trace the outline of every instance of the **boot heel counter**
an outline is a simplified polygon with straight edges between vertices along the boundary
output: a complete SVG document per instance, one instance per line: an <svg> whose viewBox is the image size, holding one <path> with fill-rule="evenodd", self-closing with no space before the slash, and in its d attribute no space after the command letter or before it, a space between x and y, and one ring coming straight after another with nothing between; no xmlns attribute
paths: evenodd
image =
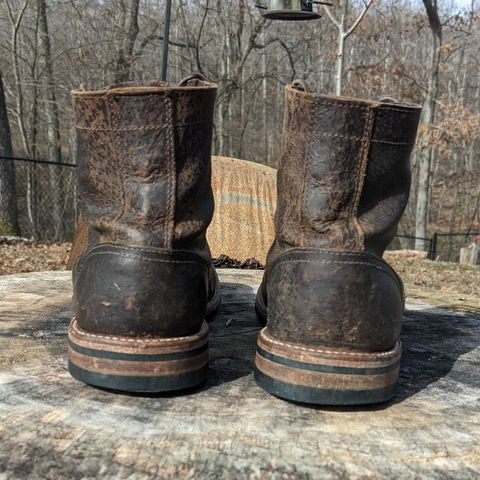
<svg viewBox="0 0 480 480"><path fill-rule="evenodd" d="M81 328L89 332L125 336L159 336L172 337L192 335L200 330L205 315L208 292L208 266L202 258L194 254L185 252L163 252L158 250L103 244L95 247L79 258L74 268L73 279L74 294L73 301L76 320Z"/></svg>
<svg viewBox="0 0 480 480"><path fill-rule="evenodd" d="M273 336L280 339L305 344L370 351L386 350L394 346L399 337L403 310L403 287L401 281L394 271L381 259L368 253L315 251L316 250L290 250L277 259L268 271L268 329Z"/></svg>

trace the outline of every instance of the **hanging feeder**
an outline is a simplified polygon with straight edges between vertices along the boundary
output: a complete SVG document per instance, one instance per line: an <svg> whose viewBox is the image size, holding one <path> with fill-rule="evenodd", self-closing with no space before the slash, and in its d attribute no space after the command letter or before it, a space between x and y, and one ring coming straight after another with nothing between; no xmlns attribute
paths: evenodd
<svg viewBox="0 0 480 480"><path fill-rule="evenodd" d="M257 6L265 10L264 17L268 19L275 20L297 21L304 20L312 20L320 18L321 16L318 12L314 11L313 6L315 4L319 4L332 5L328 2L324 2L307 0L267 0L267 7L258 5Z"/></svg>

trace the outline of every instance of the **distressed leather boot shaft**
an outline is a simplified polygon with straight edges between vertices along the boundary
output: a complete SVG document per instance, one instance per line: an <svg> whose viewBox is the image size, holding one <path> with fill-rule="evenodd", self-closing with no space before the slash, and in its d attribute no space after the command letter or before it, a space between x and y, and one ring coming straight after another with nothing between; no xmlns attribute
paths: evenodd
<svg viewBox="0 0 480 480"><path fill-rule="evenodd" d="M211 185L211 142L216 86L193 75L176 85L157 83L129 83L92 91L82 90L72 92L77 134L79 193L82 217L89 225L90 241L87 250L78 259L73 269L74 307L75 316L69 328L69 369L73 376L90 384L116 390L153 392L183 389L200 383L205 379L208 358L206 317L214 312L220 301L217 278L206 239L206 230L211 220L214 206Z"/></svg>
<svg viewBox="0 0 480 480"><path fill-rule="evenodd" d="M373 102L340 97L330 97L308 93L299 81L286 88L283 156L278 169L278 197L275 221L276 239L269 252L265 275L257 296L256 311L268 324L259 336L256 363L256 377L259 384L274 395L307 403L340 405L374 403L389 400L394 394L398 377L401 348L399 339L404 302L403 285L397 274L381 257L394 236L408 200L411 178L409 156L414 145L421 108L388 100Z"/></svg>

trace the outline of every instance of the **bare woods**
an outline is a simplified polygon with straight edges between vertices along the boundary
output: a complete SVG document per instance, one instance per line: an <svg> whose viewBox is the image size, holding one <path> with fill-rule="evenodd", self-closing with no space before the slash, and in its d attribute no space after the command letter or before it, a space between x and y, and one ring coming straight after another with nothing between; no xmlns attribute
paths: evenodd
<svg viewBox="0 0 480 480"><path fill-rule="evenodd" d="M195 71L219 83L213 153L243 158L274 166L280 156L284 85L296 78L304 79L310 89L320 92L367 98L392 97L424 105L420 135L413 158L414 174L411 201L401 225L402 234L416 232L417 237L427 237L431 231L478 229L480 216L480 29L478 0L471 3L433 0L338 0L318 21L293 23L265 21L251 0L173 0L170 42L169 80L176 81ZM69 91L80 86L96 87L136 79L160 79L165 0L1 0L0 11L0 155L46 159L56 163L75 163L75 139ZM53 240L71 237L76 214L74 169L0 160L0 235L19 234ZM419 239L416 247L425 247Z"/></svg>

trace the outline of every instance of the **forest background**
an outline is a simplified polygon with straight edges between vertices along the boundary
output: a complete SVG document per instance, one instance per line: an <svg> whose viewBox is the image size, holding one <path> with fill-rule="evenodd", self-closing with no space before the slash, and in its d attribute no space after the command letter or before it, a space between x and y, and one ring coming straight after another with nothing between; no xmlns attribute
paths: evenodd
<svg viewBox="0 0 480 480"><path fill-rule="evenodd" d="M264 19L252 0L173 0L168 80L177 81L194 71L219 84L215 121L213 153L245 159L276 167L280 156L284 85L300 77L312 91L371 99L387 96L424 105L417 145L412 156L413 178L411 198L399 232L417 237L415 248L428 249L426 239L434 232L480 231L480 51L479 4L474 0L333 0L333 7L318 7L323 18L310 22L277 22ZM130 80L160 79L161 72L165 0L0 0L0 157L42 159L58 165L46 165L0 159L0 235L18 235L47 240L71 240L77 212L75 169L60 164L75 164L75 132L69 91L80 86L92 88Z"/></svg>

